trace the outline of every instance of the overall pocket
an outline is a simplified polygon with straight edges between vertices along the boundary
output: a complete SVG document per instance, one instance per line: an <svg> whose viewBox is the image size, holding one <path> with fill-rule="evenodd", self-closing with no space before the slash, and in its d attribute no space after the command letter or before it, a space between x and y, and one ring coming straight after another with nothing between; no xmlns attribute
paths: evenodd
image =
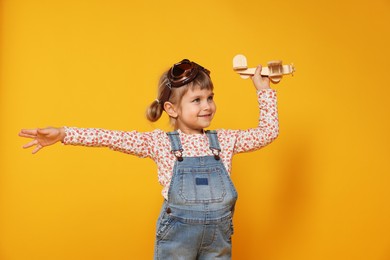
<svg viewBox="0 0 390 260"><path fill-rule="evenodd" d="M178 173L179 175L179 194L182 199L187 203L205 203L222 202L226 194L226 189L225 184L223 179L224 175L220 168L217 167L213 168L192 168L180 169Z"/></svg>
<svg viewBox="0 0 390 260"><path fill-rule="evenodd" d="M158 225L156 235L157 240L162 240L167 236L169 232L178 220L173 217L169 216L169 214L165 212L164 212L158 222Z"/></svg>
<svg viewBox="0 0 390 260"><path fill-rule="evenodd" d="M226 241L231 242L231 237L233 234L234 233L233 220L231 217L220 224L220 227L223 232L224 236L226 240Z"/></svg>

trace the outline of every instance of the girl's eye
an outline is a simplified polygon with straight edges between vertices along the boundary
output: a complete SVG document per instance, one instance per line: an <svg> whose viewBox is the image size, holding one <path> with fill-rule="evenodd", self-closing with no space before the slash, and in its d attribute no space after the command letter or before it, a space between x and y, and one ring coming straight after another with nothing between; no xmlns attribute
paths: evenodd
<svg viewBox="0 0 390 260"><path fill-rule="evenodd" d="M209 96L208 99L210 101L214 100L213 99L213 96Z"/></svg>
<svg viewBox="0 0 390 260"><path fill-rule="evenodd" d="M197 103L200 102L200 98L197 98L192 101L193 102Z"/></svg>

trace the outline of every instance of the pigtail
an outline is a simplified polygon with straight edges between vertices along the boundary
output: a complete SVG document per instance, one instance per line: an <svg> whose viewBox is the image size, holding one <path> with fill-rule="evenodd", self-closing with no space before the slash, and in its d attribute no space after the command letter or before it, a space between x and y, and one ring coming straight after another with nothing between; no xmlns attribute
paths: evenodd
<svg viewBox="0 0 390 260"><path fill-rule="evenodd" d="M149 106L146 111L146 117L149 121L154 122L155 122L161 117L164 110L163 106L164 106L163 102L167 101L166 100L162 100L162 97L168 81L167 76L167 72L164 72L160 78L158 88L158 95L157 99L152 102Z"/></svg>
<svg viewBox="0 0 390 260"><path fill-rule="evenodd" d="M162 104L159 103L161 102L157 99L151 103L147 109L146 114L147 119L152 122L155 122L161 117L163 110Z"/></svg>

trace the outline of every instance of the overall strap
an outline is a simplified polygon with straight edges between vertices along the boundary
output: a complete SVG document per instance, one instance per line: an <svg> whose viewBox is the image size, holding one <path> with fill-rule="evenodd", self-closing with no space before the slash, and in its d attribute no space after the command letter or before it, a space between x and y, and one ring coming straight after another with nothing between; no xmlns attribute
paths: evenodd
<svg viewBox="0 0 390 260"><path fill-rule="evenodd" d="M219 154L221 150L218 139L217 132L218 131L212 130L207 130L206 133L209 139L209 146L212 151L213 154L215 159L218 160L220 159Z"/></svg>
<svg viewBox="0 0 390 260"><path fill-rule="evenodd" d="M183 160L182 153L183 150L182 145L180 139L179 133L176 131L171 131L173 132L168 132L167 134L170 140L171 144L172 153L177 157L178 161L182 161Z"/></svg>

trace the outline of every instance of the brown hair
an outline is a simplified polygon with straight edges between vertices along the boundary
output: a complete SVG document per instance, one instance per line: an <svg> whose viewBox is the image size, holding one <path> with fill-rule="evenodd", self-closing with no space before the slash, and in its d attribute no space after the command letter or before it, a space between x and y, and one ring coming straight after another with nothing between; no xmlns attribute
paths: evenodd
<svg viewBox="0 0 390 260"><path fill-rule="evenodd" d="M168 100L170 102L173 104L180 104L181 100L184 95L190 88L193 89L198 88L202 90L204 89L213 90L213 84L209 76L204 71L200 70L198 74L194 80L187 84L176 88L172 87L170 96ZM158 92L157 99L150 104L146 112L146 116L149 121L154 122L158 120L161 116L164 109L164 104L161 103L161 101L165 88L167 88L168 79L167 75L168 71L165 71L160 78L158 86ZM170 122L171 126L175 127L176 122L175 118L170 117Z"/></svg>

